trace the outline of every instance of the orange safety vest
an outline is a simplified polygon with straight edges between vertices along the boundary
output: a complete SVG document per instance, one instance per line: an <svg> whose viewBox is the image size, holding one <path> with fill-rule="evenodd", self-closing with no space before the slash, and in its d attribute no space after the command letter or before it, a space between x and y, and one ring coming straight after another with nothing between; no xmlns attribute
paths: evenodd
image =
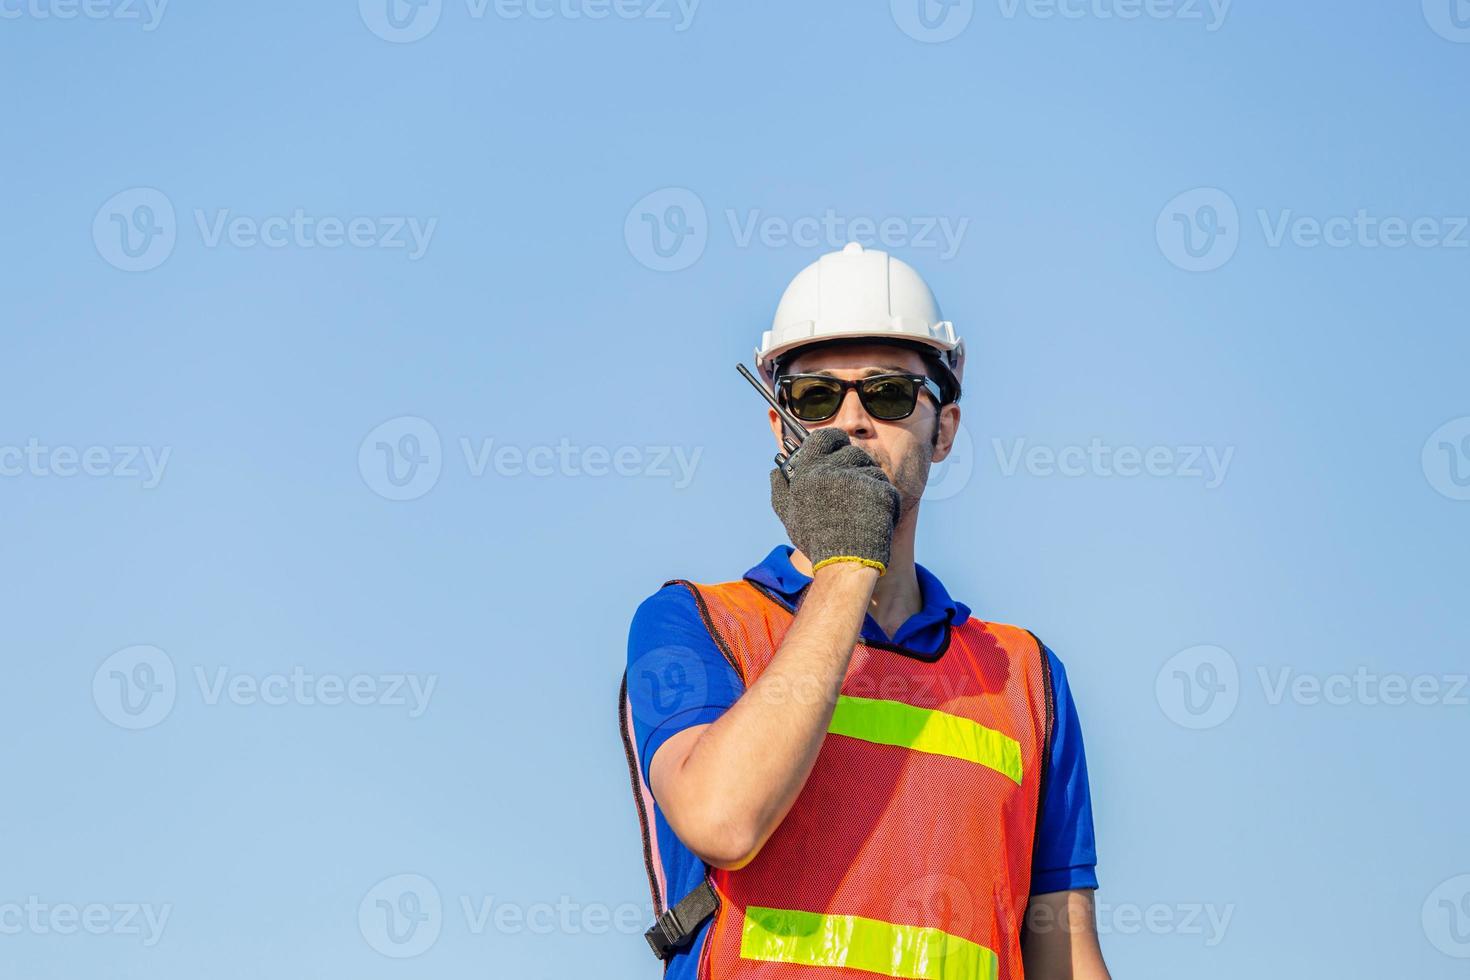
<svg viewBox="0 0 1470 980"><path fill-rule="evenodd" d="M750 864L736 871L709 868L706 877L720 901L701 954L698 980L871 980L874 975L934 980L1021 980L1020 928L1029 897L1032 852L1053 724L1052 690L1046 653L1033 633L1014 627L971 619L950 628L949 641L937 656L927 658L884 644L858 642L814 768L787 816ZM716 585L682 584L692 590L711 635L749 689L773 658L794 616L781 602L754 583L744 580ZM664 912L655 855L647 853L657 913ZM647 851L646 798L639 798Z"/></svg>

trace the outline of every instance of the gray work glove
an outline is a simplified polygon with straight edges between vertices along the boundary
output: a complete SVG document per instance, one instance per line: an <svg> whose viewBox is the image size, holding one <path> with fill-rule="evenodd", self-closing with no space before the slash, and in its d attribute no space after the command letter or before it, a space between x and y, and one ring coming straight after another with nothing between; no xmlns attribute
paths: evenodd
<svg viewBox="0 0 1470 980"><path fill-rule="evenodd" d="M885 571L890 557L891 536L899 513L899 494L872 457L851 442L846 433L834 426L814 430L789 460L790 478L778 468L770 472L772 506L785 527L792 543L811 561L814 569L834 560L855 560Z"/></svg>

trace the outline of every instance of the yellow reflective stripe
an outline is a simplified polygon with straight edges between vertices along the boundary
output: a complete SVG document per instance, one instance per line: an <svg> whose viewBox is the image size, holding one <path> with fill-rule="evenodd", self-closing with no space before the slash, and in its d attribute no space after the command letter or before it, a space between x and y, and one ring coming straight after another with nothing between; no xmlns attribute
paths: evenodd
<svg viewBox="0 0 1470 980"><path fill-rule="evenodd" d="M752 907L746 909L739 956L744 959L823 967L845 967L889 976L925 980L995 980L998 972L997 954L984 946L934 928L902 925L857 916L829 915L793 910Z"/></svg>
<svg viewBox="0 0 1470 980"><path fill-rule="evenodd" d="M984 765L1010 778L1019 785L1022 781L1022 765L1020 745L1015 739L968 719L931 709L924 709L900 702L840 695L828 732L880 744L899 746L916 751L948 756Z"/></svg>

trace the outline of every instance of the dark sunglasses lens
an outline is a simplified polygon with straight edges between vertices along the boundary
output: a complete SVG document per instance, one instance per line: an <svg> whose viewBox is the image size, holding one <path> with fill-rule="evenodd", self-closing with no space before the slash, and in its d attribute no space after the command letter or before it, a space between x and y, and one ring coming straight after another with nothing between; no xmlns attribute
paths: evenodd
<svg viewBox="0 0 1470 980"><path fill-rule="evenodd" d="M793 378L790 383L788 394L791 412L801 421L823 421L835 415L840 406L842 393L840 385L822 378Z"/></svg>
<svg viewBox="0 0 1470 980"><path fill-rule="evenodd" d="M904 418L911 414L916 406L917 386L909 379L901 377L879 377L864 382L860 389L864 406L873 417L882 420L896 420Z"/></svg>

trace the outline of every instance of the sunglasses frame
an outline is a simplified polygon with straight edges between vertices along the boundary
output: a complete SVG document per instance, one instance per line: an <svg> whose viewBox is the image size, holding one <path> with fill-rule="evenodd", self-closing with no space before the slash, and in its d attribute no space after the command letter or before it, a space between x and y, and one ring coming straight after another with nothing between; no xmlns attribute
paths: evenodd
<svg viewBox="0 0 1470 980"><path fill-rule="evenodd" d="M925 374L887 373L850 381L823 374L794 374L781 377L776 381L784 406L795 415L790 392L792 382L803 379L818 380L839 386L840 390L835 409L830 415L817 419L804 419L797 415L798 419L805 423L818 423L830 420L839 413L849 391L856 390L864 411L877 421L896 422L909 418L917 408L919 392L927 392L934 401L937 409L944 404L941 390L936 382ZM903 415L890 418L880 417L869 408L867 401L868 396L863 386L893 378L908 380L916 384L914 399L908 411Z"/></svg>

